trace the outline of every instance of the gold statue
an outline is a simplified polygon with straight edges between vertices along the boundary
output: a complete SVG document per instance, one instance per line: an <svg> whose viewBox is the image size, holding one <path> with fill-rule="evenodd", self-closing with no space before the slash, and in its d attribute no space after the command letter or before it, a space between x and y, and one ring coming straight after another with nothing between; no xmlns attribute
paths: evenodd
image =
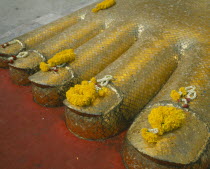
<svg viewBox="0 0 210 169"><path fill-rule="evenodd" d="M36 30L32 33L24 35L7 44L3 44L0 50L0 58L8 63L0 62L2 67L9 63L11 77L16 84L25 85L31 82L34 100L40 105L52 107L64 104L66 108L65 113L67 127L73 133L81 138L93 140L110 138L131 126L127 134L123 151L123 159L128 168L156 168L160 169L187 168L209 168L209 131L210 75L210 63L208 47L208 25L207 0L193 1L187 0L106 0L97 4L91 5L69 16L55 22L43 28L46 32ZM10 56L19 52L18 56ZM28 49L22 53L22 49Z"/></svg>

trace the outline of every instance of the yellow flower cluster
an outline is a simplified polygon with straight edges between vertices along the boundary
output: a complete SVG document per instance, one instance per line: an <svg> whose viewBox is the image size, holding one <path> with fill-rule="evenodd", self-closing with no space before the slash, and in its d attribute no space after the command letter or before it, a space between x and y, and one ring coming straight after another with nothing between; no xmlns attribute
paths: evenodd
<svg viewBox="0 0 210 169"><path fill-rule="evenodd" d="M173 100L176 101L180 99L181 97L181 96L176 90L172 90L170 95Z"/></svg>
<svg viewBox="0 0 210 169"><path fill-rule="evenodd" d="M186 91L185 87L181 87L179 90L179 92L175 91L177 90L172 90L170 95L173 100L176 101L180 99L182 97L186 96L187 95L187 91ZM183 94L178 93L180 92Z"/></svg>
<svg viewBox="0 0 210 169"><path fill-rule="evenodd" d="M47 63L43 62L42 63L41 61L40 66L41 71L45 72L49 71L50 67Z"/></svg>
<svg viewBox="0 0 210 169"><path fill-rule="evenodd" d="M104 1L96 5L96 7L92 9L92 13L93 11L94 13L99 11L100 10L106 9L111 7L116 4L115 0L104 0Z"/></svg>
<svg viewBox="0 0 210 169"><path fill-rule="evenodd" d="M180 93L181 91L182 95L182 96L186 96L187 95L187 91L186 91L185 87L181 87L179 90Z"/></svg>
<svg viewBox="0 0 210 169"><path fill-rule="evenodd" d="M104 97L108 92L108 88L104 87L103 87L98 91L97 91L95 86L97 82L95 78L93 78L89 81L91 82L85 81L81 81L83 82L79 85L75 85L75 86L70 88L66 93L66 95L68 102L74 105L79 106L88 106L92 104L96 99L96 98L100 96L100 97Z"/></svg>
<svg viewBox="0 0 210 169"><path fill-rule="evenodd" d="M75 54L73 50L74 49L67 49L62 51L58 53L57 53L50 59L49 59L47 63L43 62L40 63L40 69L44 72L49 71L50 67L52 67L63 64L64 63L68 63L74 60L75 58Z"/></svg>
<svg viewBox="0 0 210 169"><path fill-rule="evenodd" d="M107 87L103 87L98 91L98 95L101 97L104 97L108 92L109 91Z"/></svg>
<svg viewBox="0 0 210 169"><path fill-rule="evenodd" d="M178 128L184 123L186 116L185 112L181 109L169 106L159 106L159 107L152 109L152 110L148 116L148 120L152 128L156 128L158 129L158 133L156 134L152 133L150 134L146 133L146 129L142 129L142 135L145 140L149 142L157 142L157 138L153 135L159 136L157 135L162 135L167 132L169 132Z"/></svg>
<svg viewBox="0 0 210 169"><path fill-rule="evenodd" d="M144 128L141 130L142 137L148 142L151 143L156 143L158 140L158 135L148 131L148 129Z"/></svg>
<svg viewBox="0 0 210 169"><path fill-rule="evenodd" d="M178 128L182 125L186 117L186 116L185 112L181 109L169 106L159 106L159 107L152 109L148 117L148 120L152 128L158 128L158 134L161 135L165 133L166 132L168 132Z"/></svg>

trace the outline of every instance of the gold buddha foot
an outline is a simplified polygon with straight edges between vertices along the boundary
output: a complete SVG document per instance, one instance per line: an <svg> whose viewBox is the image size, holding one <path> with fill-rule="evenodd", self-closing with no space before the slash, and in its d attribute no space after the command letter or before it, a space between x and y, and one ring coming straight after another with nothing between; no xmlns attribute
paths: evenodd
<svg viewBox="0 0 210 169"><path fill-rule="evenodd" d="M108 9L99 11L97 6L93 13L90 9L80 22L47 40L30 50L27 57L20 58L10 65L12 79L19 84L27 84L30 80L34 99L38 104L51 107L56 106L61 106L64 99L66 124L70 131L80 138L95 140L105 139L118 134L132 125L127 134L123 152L123 158L128 168L155 168L159 169L174 168L208 168L209 144L209 136L208 132L209 118L208 112L209 108L209 56L207 48L208 40L207 4L206 0L197 1L185 0L176 1L172 0L117 0L115 5ZM150 124L147 118L151 111L159 106L169 106L185 113L186 121L174 130L160 134L158 128L146 129L146 135L149 142L141 134L141 128L149 128ZM48 71L39 71L39 65L43 60L48 61L57 53L70 48L74 49L75 55L75 60L60 67L53 67ZM196 86L197 97L193 100L186 98L176 99L180 102L174 103L170 97L170 92L186 86ZM99 97L104 82L107 92L103 97ZM85 91L84 85L92 84L91 92ZM76 93L74 93L65 99L67 89ZM29 71L24 76L18 73L19 70ZM30 74L29 81L21 80L21 75L25 80ZM112 77L109 81L101 79L105 77ZM172 97L179 97L181 90ZM74 85L82 82L80 87ZM74 100L76 94L78 103ZM85 95L87 100L80 96ZM137 115L135 122L133 121Z"/></svg>

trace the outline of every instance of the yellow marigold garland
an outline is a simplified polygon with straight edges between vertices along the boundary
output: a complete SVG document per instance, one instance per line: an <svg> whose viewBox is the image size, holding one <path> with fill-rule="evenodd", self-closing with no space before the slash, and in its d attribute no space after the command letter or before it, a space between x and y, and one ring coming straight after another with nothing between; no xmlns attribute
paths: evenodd
<svg viewBox="0 0 210 169"><path fill-rule="evenodd" d="M100 10L106 9L111 7L116 4L116 1L114 0L104 0L104 1L96 5L96 7L92 9L92 13L93 11L94 13L99 11Z"/></svg>
<svg viewBox="0 0 210 169"><path fill-rule="evenodd" d="M181 109L175 107L167 106L160 106L156 108L153 108L149 115L148 116L148 120L151 126L159 131L157 132L159 133L154 133L150 132L144 128L141 130L142 136L147 142L153 143L157 142L158 138L158 135L163 135L164 133L172 131L180 127L184 123L186 116L185 112Z"/></svg>
<svg viewBox="0 0 210 169"><path fill-rule="evenodd" d="M178 128L182 125L184 121L186 116L185 112L181 109L173 107L167 106L159 106L159 107L152 109L152 110L148 117L148 120L152 127L153 128L158 128L158 134L161 135L165 133L166 132L168 132Z"/></svg>
<svg viewBox="0 0 210 169"><path fill-rule="evenodd" d="M67 101L73 105L78 106L88 106L92 104L96 99L98 97L104 97L108 92L108 88L104 87L103 87L98 90L96 88L97 82L96 78L93 78L89 81L91 82L86 81L82 81L81 84L75 85L75 86L70 88L66 93Z"/></svg>
<svg viewBox="0 0 210 169"><path fill-rule="evenodd" d="M54 66L60 65L66 63L68 63L74 60L75 58L75 54L73 50L74 49L67 49L62 51L58 53L57 53L50 59L49 59L47 63L43 62L40 63L40 69L44 72L49 71L51 67L56 67Z"/></svg>

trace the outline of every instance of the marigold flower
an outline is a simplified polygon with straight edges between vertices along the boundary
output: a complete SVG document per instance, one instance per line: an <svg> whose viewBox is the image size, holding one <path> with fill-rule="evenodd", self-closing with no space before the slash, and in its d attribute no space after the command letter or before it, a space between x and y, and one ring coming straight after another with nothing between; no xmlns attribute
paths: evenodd
<svg viewBox="0 0 210 169"><path fill-rule="evenodd" d="M44 62L42 62L41 61L40 66L41 71L45 72L49 71L50 67L49 65Z"/></svg>
<svg viewBox="0 0 210 169"><path fill-rule="evenodd" d="M182 95L182 96L186 96L187 95L187 91L186 91L185 87L181 87L179 90L180 93L181 91Z"/></svg>
<svg viewBox="0 0 210 169"><path fill-rule="evenodd" d="M159 107L152 109L152 110L148 116L148 120L152 128L157 128L158 130L158 135L162 135L166 132L168 132L178 128L184 123L186 116L185 112L181 109L175 107L167 106L159 106Z"/></svg>
<svg viewBox="0 0 210 169"><path fill-rule="evenodd" d="M92 9L92 12L98 12L100 10L106 9L111 7L116 4L115 0L104 0L104 1L96 5L96 7Z"/></svg>
<svg viewBox="0 0 210 169"><path fill-rule="evenodd" d="M185 112L181 109L175 107L169 106L160 106L156 108L153 108L148 116L148 120L153 129L157 129L158 131L158 133L157 134L149 131L148 129L144 128L141 130L141 134L142 136L147 142L152 143L156 143L158 140L160 135L163 135L164 133L172 131L180 127L181 127L185 120L186 116Z"/></svg>
<svg viewBox="0 0 210 169"><path fill-rule="evenodd" d="M95 85L97 82L97 81L95 77L93 77L93 79L92 77L90 81L94 83Z"/></svg>
<svg viewBox="0 0 210 169"><path fill-rule="evenodd" d="M44 63L43 61L40 65L40 69L43 71L47 71L51 68L49 67L52 67L66 63L68 63L74 60L75 59L75 55L73 49L67 49L62 51L58 53L57 53L50 59L49 59L47 63L48 63L47 65L46 62L44 66L43 62Z"/></svg>
<svg viewBox="0 0 210 169"><path fill-rule="evenodd" d="M181 96L176 90L172 90L170 95L173 100L176 101L180 99L181 97Z"/></svg>
<svg viewBox="0 0 210 169"><path fill-rule="evenodd" d="M147 142L152 143L156 143L158 140L158 135L148 131L148 129L144 128L142 129L141 130L141 134L142 136Z"/></svg>
<svg viewBox="0 0 210 169"><path fill-rule="evenodd" d="M96 86L97 81L96 80L95 78L92 78L91 81L82 81L81 84L75 85L75 86L70 88L66 93L66 95L68 102L76 106L88 106L92 104L96 99L96 98L100 96L100 97L104 97L108 92L108 88L104 87L103 87L97 91Z"/></svg>
<svg viewBox="0 0 210 169"><path fill-rule="evenodd" d="M108 92L108 88L106 87L102 87L98 92L98 93L100 97L104 97Z"/></svg>

